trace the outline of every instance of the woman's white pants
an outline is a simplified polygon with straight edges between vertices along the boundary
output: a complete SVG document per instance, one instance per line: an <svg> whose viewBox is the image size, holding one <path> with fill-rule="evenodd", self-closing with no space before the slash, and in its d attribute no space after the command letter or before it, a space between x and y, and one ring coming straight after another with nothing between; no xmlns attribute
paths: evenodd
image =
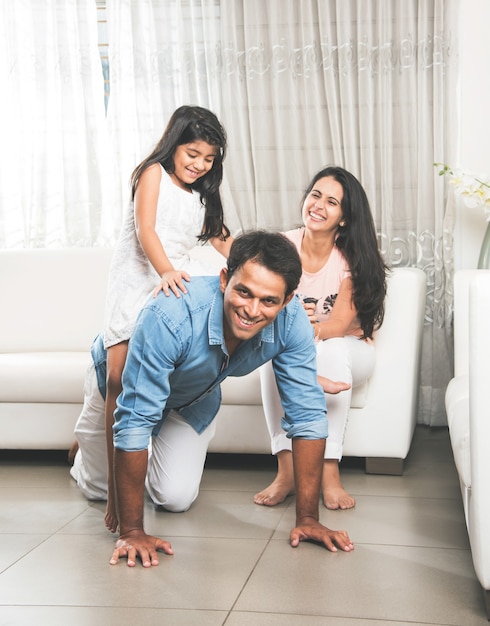
<svg viewBox="0 0 490 626"><path fill-rule="evenodd" d="M328 437L326 442L325 459L341 459L353 388L364 383L372 374L375 362L375 353L373 343L364 341L352 336L323 340L317 344L317 371L318 375L337 381L346 382L351 385L351 389L335 394L326 394L326 399L328 423ZM271 439L272 454L276 454L282 450L291 450L292 445L281 426L283 411L275 380L271 362L267 362L260 370L262 400L268 428Z"/></svg>
<svg viewBox="0 0 490 626"><path fill-rule="evenodd" d="M152 438L150 445L146 485L147 490L154 503L170 511L179 512L187 510L197 497L202 476L208 446L215 432L215 421L200 435L183 419L172 410L163 423L157 436ZM71 473L84 495L91 500L107 500L107 460L105 426L105 403L98 388L95 370L93 363L88 369L85 380L83 408L75 428L75 434L79 447Z"/></svg>

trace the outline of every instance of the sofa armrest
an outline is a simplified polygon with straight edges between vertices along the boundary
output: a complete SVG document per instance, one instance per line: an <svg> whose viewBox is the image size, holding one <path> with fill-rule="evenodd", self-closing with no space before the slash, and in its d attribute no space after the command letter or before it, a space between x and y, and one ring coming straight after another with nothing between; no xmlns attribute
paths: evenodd
<svg viewBox="0 0 490 626"><path fill-rule="evenodd" d="M469 291L471 282L477 274L479 270L473 269L457 270L454 276L454 324L453 328L454 336L454 376L456 377L468 375L469 355Z"/></svg>
<svg viewBox="0 0 490 626"><path fill-rule="evenodd" d="M424 271L414 268L395 268L389 277L384 322L375 337L376 353L376 365L372 376L369 380L365 406L361 408L351 408L344 446L344 455L404 459L408 453L417 419L419 378L426 292L426 277Z"/></svg>
<svg viewBox="0 0 490 626"><path fill-rule="evenodd" d="M488 447L490 440L490 271L478 269L471 281L469 292L469 379L470 435L471 492L469 501L468 528L475 570L484 589L490 589L490 536L488 531L490 523L490 492L488 484L490 480L490 458Z"/></svg>

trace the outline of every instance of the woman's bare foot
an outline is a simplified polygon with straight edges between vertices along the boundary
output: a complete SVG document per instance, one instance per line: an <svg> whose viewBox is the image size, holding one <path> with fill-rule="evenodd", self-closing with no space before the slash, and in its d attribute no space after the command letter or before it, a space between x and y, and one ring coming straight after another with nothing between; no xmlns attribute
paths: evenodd
<svg viewBox="0 0 490 626"><path fill-rule="evenodd" d="M318 381L322 387L325 393L334 394L341 393L339 392L347 390L352 386L348 383L337 381L333 381L325 377L318 375Z"/></svg>
<svg viewBox="0 0 490 626"><path fill-rule="evenodd" d="M324 464L322 482L322 493L324 504L327 509L337 510L339 509L344 510L349 509L354 507L356 503L354 498L343 488L340 477L337 459L325 459Z"/></svg>
<svg viewBox="0 0 490 626"><path fill-rule="evenodd" d="M274 506L284 501L287 496L294 494L294 479L292 484L288 481L284 481L277 475L274 481L266 488L254 496L254 503L265 506Z"/></svg>
<svg viewBox="0 0 490 626"><path fill-rule="evenodd" d="M265 506L274 506L284 501L287 496L293 494L295 489L292 454L289 450L282 450L277 454L278 470L276 477L270 485L254 496L254 503Z"/></svg>
<svg viewBox="0 0 490 626"><path fill-rule="evenodd" d="M336 510L338 509L343 510L354 508L356 503L354 498L348 494L343 487L339 488L326 488L322 489L323 499L325 507L329 509Z"/></svg>

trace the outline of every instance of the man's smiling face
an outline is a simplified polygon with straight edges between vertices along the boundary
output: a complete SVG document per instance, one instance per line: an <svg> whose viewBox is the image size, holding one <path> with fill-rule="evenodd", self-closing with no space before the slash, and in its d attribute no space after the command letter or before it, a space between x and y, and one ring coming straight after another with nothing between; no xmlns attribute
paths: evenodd
<svg viewBox="0 0 490 626"><path fill-rule="evenodd" d="M274 321L280 311L291 299L293 294L286 295L286 284L282 276L268 269L259 263L249 260L233 274L228 282L226 269L222 270L220 277L220 288L224 295L224 335L228 350L230 353L235 349L239 342L249 340L257 334L265 327Z"/></svg>

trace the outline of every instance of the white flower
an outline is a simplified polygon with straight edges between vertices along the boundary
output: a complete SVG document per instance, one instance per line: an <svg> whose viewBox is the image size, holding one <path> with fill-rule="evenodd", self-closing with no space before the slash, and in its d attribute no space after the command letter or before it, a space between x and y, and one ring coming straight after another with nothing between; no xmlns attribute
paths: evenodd
<svg viewBox="0 0 490 626"><path fill-rule="evenodd" d="M434 162L434 166L443 168L439 172L440 176L446 175L449 179L449 183L454 185L456 191L462 198L464 204L469 208L483 207L486 220L490 222L490 181L488 176L484 174L481 175L465 172L459 169L452 169L449 165Z"/></svg>

